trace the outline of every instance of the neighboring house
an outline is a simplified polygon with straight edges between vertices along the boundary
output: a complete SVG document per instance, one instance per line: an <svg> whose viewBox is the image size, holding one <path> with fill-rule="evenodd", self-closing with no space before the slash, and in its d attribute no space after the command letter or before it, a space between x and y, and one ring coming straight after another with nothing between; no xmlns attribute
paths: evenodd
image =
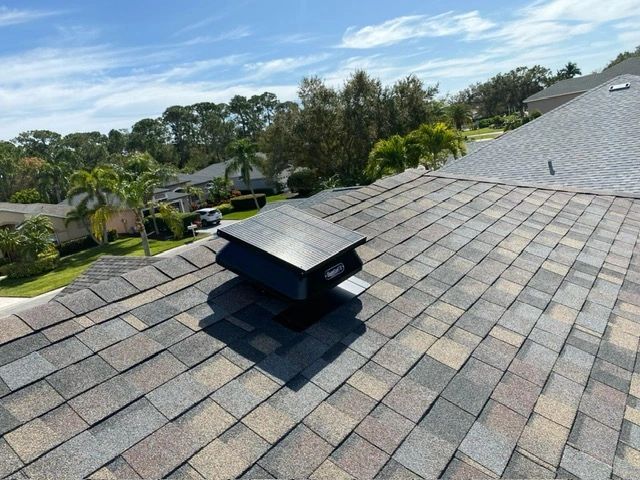
<svg viewBox="0 0 640 480"><path fill-rule="evenodd" d="M113 196L108 202L117 208L106 224L109 230L115 230L119 233L124 234L134 234L136 221L134 212L130 208L123 207L119 198ZM170 189L156 189L154 196L154 200L171 205L181 212L191 212L191 207L188 194L183 192L175 192ZM80 194L65 200L56 205L69 207L68 212L79 205L84 196ZM142 210L146 217L149 212L148 208Z"/></svg>
<svg viewBox="0 0 640 480"><path fill-rule="evenodd" d="M546 113L591 89L617 76L624 74L640 75L640 57L632 57L609 68L604 70L600 73L594 73L560 81L532 95L525 100L529 112L539 111L542 113Z"/></svg>
<svg viewBox="0 0 640 480"><path fill-rule="evenodd" d="M490 142L475 152L447 163L439 172L480 177L493 181L518 182L525 185L540 186L553 186L557 188L580 188L595 192L625 192L631 195L640 195L640 142L638 138L638 127L640 123L640 76L623 75L614 78L544 115ZM630 83L629 88L609 92L609 86Z"/></svg>
<svg viewBox="0 0 640 480"><path fill-rule="evenodd" d="M88 233L87 229L79 222L74 221L66 225L65 221L67 213L73 208L67 205L59 205L38 203L32 204L21 204L4 202L0 202L0 228L15 228L29 218L39 215L43 215L47 217L51 220L54 230L54 235L58 243L85 237Z"/></svg>
<svg viewBox="0 0 640 480"><path fill-rule="evenodd" d="M212 164L190 175L185 175L181 178L187 180L192 184L198 186L205 185L214 178L223 178L229 161ZM251 180L251 187L257 192L272 194L281 192L281 188L279 184L266 177L265 174L258 169L253 169L250 174ZM242 179L239 172L231 172L229 178L233 185L232 188L240 191L244 193L249 193L249 188ZM286 182L286 178L280 178L279 182ZM264 155L259 153L259 156Z"/></svg>
<svg viewBox="0 0 640 480"><path fill-rule="evenodd" d="M365 235L368 241L357 249L364 264L343 303L315 301L311 305L285 301L216 264L216 253L227 241L218 237L145 267L102 281L40 306L0 319L0 399L3 409L0 475L27 478L470 478L640 478L638 434L640 409L637 356L640 336L640 169L637 133L640 111L640 76L613 79L632 83L628 90L609 93L607 83L435 172L410 170L311 206L307 211ZM301 322L294 331L281 322L297 314ZM558 176L543 173L549 159L559 167ZM320 238L317 245L304 243L311 253L326 246ZM305 306L318 320L306 325Z"/></svg>

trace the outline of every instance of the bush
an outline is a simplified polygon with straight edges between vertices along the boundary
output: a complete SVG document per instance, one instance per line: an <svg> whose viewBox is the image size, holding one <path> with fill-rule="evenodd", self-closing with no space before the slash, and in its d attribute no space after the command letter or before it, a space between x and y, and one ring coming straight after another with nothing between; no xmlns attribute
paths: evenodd
<svg viewBox="0 0 640 480"><path fill-rule="evenodd" d="M297 193L302 196L307 196L319 189L319 180L317 174L312 170L308 168L299 168L290 175L287 181L287 184L290 190Z"/></svg>
<svg viewBox="0 0 640 480"><path fill-rule="evenodd" d="M191 213L182 213L180 214L182 221L185 234L189 231L187 227L193 223L194 223L199 220L199 216L198 214L194 212L189 212Z"/></svg>
<svg viewBox="0 0 640 480"><path fill-rule="evenodd" d="M107 240L108 242L112 242L118 239L118 233L116 229L112 229L107 232Z"/></svg>
<svg viewBox="0 0 640 480"><path fill-rule="evenodd" d="M42 198L40 194L37 189L31 188L20 190L12 194L9 200L11 203L30 204L42 202Z"/></svg>
<svg viewBox="0 0 640 480"><path fill-rule="evenodd" d="M58 248L60 256L66 256L97 246L97 245L91 237L92 236L88 236L78 239L76 239L61 243Z"/></svg>
<svg viewBox="0 0 640 480"><path fill-rule="evenodd" d="M233 209L232 205L228 203L224 203L224 204L219 205L215 208L218 208L223 215L230 213L234 210Z"/></svg>
<svg viewBox="0 0 640 480"><path fill-rule="evenodd" d="M235 211L243 211L255 209L255 203L253 195L240 195L242 196L235 197L230 200L231 205ZM255 196L261 209L266 203L266 194L256 194Z"/></svg>
<svg viewBox="0 0 640 480"><path fill-rule="evenodd" d="M15 262L4 267L9 278L23 278L37 275L51 271L58 265L59 255L57 251L56 252L38 257L34 262Z"/></svg>

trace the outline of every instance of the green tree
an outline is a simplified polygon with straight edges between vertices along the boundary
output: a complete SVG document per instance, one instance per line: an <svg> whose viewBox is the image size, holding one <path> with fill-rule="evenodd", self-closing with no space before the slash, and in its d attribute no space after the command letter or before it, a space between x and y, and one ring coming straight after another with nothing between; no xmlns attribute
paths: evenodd
<svg viewBox="0 0 640 480"><path fill-rule="evenodd" d="M605 69L609 68L629 58L640 56L640 44L634 50L630 51L624 51L619 54L612 60L606 65Z"/></svg>
<svg viewBox="0 0 640 480"><path fill-rule="evenodd" d="M252 142L246 139L238 139L231 143L228 150L229 154L232 158L228 163L225 170L225 178L228 179L233 172L239 172L243 181L250 191L253 197L257 209L260 209L251 181L251 173L254 169L262 169L262 163L256 154L256 145Z"/></svg>
<svg viewBox="0 0 640 480"><path fill-rule="evenodd" d="M119 168L119 180L116 193L126 207L133 211L136 221L136 227L141 237L142 246L146 256L151 256L146 229L144 223L144 209L150 206L155 189L163 185L173 173L172 169L157 163L147 154L134 154L126 159L124 167ZM154 221L154 227L158 233L155 221L155 209L152 204L151 210Z"/></svg>
<svg viewBox="0 0 640 480"><path fill-rule="evenodd" d="M472 85L465 91L458 94L457 98L465 98L469 100L471 105L476 109L482 118L513 113L523 112L525 107L524 100L529 96L541 90L548 85L551 74L550 69L537 65L531 67L518 67L506 73L500 73L485 82Z"/></svg>
<svg viewBox="0 0 640 480"><path fill-rule="evenodd" d="M47 217L43 215L37 215L27 219L16 229L19 233L20 238L19 243L19 255L21 260L26 261L35 261L39 255L54 247L54 242L53 237L54 229L51 220Z"/></svg>
<svg viewBox="0 0 640 480"><path fill-rule="evenodd" d="M265 168L265 175L273 181L276 181L280 174L287 168L292 166L298 161L302 147L302 143L296 131L300 121L300 116L301 112L299 106L293 102L285 102L278 106L272 121L260 137L258 144L261 152L266 155Z"/></svg>
<svg viewBox="0 0 640 480"><path fill-rule="evenodd" d="M469 106L463 103L451 103L447 108L447 115L452 124L454 125L457 130L462 130L463 127L473 121L471 110Z"/></svg>
<svg viewBox="0 0 640 480"><path fill-rule="evenodd" d="M315 170L321 178L327 178L341 171L341 165L344 161L345 156L344 152L345 138L342 124L343 106L338 93L332 88L327 86L317 77L303 79L298 90L301 106L300 118L296 128L296 134L301 143L300 153L296 165L310 168Z"/></svg>
<svg viewBox="0 0 640 480"><path fill-rule="evenodd" d="M384 116L382 110L382 87L380 81L372 78L365 71L356 71L346 82L340 96L342 104L342 131L346 138L344 146L345 155L340 174L348 184L357 184L361 182L368 155L375 142L379 137L382 129Z"/></svg>
<svg viewBox="0 0 640 480"><path fill-rule="evenodd" d="M15 179L18 170L17 165L20 152L16 146L9 142L4 142L0 141L0 201L7 201L11 195L15 190Z"/></svg>
<svg viewBox="0 0 640 480"><path fill-rule="evenodd" d="M385 116L389 126L385 129L384 136L388 136L392 134L405 135L430 119L431 104L438 91L438 86L426 87L420 79L414 75L410 75L396 82L391 88L386 90L384 94L385 110Z"/></svg>
<svg viewBox="0 0 640 480"><path fill-rule="evenodd" d="M76 207L76 211L72 216L76 217L81 213L87 214L92 224L97 225L98 234L96 238L100 244L107 244L107 214L114 211L114 193L118 190L119 176L113 168L106 166L97 166L90 171L84 170L78 170L70 177L70 188L68 192L68 200L71 205L76 195L81 197Z"/></svg>
<svg viewBox="0 0 640 480"><path fill-rule="evenodd" d="M18 251L20 247L21 241L19 232L13 229L5 227L0 227L0 252L11 262L18 260Z"/></svg>
<svg viewBox="0 0 640 480"><path fill-rule="evenodd" d="M181 239L184 235L184 226L182 218L179 211L174 207L161 201L158 205L159 214L173 235L174 239Z"/></svg>
<svg viewBox="0 0 640 480"><path fill-rule="evenodd" d="M405 138L399 135L394 135L387 139L379 140L375 145L369 155L366 171L367 176L373 181L385 175L403 172L409 165L409 158L407 154L407 147Z"/></svg>
<svg viewBox="0 0 640 480"><path fill-rule="evenodd" d="M557 71L552 83L562 80L569 79L582 74L581 70L576 63L572 62L568 62L565 66Z"/></svg>
<svg viewBox="0 0 640 480"><path fill-rule="evenodd" d="M170 133L171 142L174 146L179 159L178 167L183 168L189 159L190 154L196 143L196 122L197 118L192 108L188 106L173 106L166 109L162 116L163 123Z"/></svg>
<svg viewBox="0 0 640 480"><path fill-rule="evenodd" d="M47 130L30 130L32 131L21 132L14 140L15 144L21 148L24 156L39 157L47 160L52 158L55 150L62 140L62 136L55 132Z"/></svg>
<svg viewBox="0 0 640 480"><path fill-rule="evenodd" d="M208 199L215 204L221 203L223 201L227 199L231 196L231 189L232 183L228 178L220 177L214 177L211 181L208 187L207 192Z"/></svg>
<svg viewBox="0 0 640 480"><path fill-rule="evenodd" d="M19 190L11 195L9 201L13 203L28 204L38 203L43 202L39 191L33 188L29 188L27 189Z"/></svg>
<svg viewBox="0 0 640 480"><path fill-rule="evenodd" d="M154 186L147 194L147 198L146 202L150 207L150 212L155 234L159 235L159 231L155 214L157 205L153 205L153 196L155 188L160 187L166 183L175 176L175 171L171 166L161 165L157 162L147 153L134 153L124 158L123 166L120 169L120 178L123 179L133 178L137 176L146 176L150 182L153 180Z"/></svg>
<svg viewBox="0 0 640 480"><path fill-rule="evenodd" d="M419 163L430 169L434 170L440 167L444 162L448 155L452 155L456 158L465 153L464 141L460 133L453 129L445 123L440 122L433 124L424 124L414 131L409 134L406 139L406 146L408 158L408 164L412 166Z"/></svg>

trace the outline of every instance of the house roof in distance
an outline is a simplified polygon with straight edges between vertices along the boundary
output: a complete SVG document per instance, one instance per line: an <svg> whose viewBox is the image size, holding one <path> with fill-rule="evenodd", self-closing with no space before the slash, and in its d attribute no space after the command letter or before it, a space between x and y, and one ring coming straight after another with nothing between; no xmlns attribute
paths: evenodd
<svg viewBox="0 0 640 480"><path fill-rule="evenodd" d="M86 288L90 288L102 281L110 279L155 263L161 259L157 257L135 256L118 256L104 255L92 263L88 268L61 291L56 295L57 299Z"/></svg>
<svg viewBox="0 0 640 480"><path fill-rule="evenodd" d="M219 239L66 296L48 304L1 320L0 339L0 474L64 478L100 477L161 478L166 476L276 478L349 476L359 478L489 476L516 478L559 476L638 478L638 464L632 433L637 429L636 355L640 336L640 199L436 176L422 171L408 171L310 208L314 214L368 236L367 243L357 248L366 265L358 276L370 287L302 332L290 330L273 320L288 304L262 292L215 263L215 253L225 241Z"/></svg>
<svg viewBox="0 0 640 480"><path fill-rule="evenodd" d="M622 75L609 80L601 85L532 121L489 142L477 151L447 163L439 172L509 183L515 182L534 186L560 188L576 188L585 191L634 196L640 194L640 144L637 133L640 122L640 76ZM631 87L615 91L608 91L610 86L629 82Z"/></svg>
<svg viewBox="0 0 640 480"><path fill-rule="evenodd" d="M617 76L624 74L640 75L640 57L631 57L599 73L593 73L560 81L528 97L524 102L527 103L557 96L584 92L601 84Z"/></svg>
<svg viewBox="0 0 640 480"><path fill-rule="evenodd" d="M41 214L53 217L65 218L67 214L72 208L71 206L62 204L48 204L42 203L24 204L4 202L0 202L0 212L6 212L24 214L33 216L36 215Z"/></svg>

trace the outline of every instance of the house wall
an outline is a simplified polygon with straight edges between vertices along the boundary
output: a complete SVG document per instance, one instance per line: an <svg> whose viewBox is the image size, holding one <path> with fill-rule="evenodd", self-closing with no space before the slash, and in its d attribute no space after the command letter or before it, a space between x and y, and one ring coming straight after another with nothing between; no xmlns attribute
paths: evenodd
<svg viewBox="0 0 640 480"><path fill-rule="evenodd" d="M544 114L552 110L574 98L578 97L580 95L585 92L578 92L576 93L566 94L530 102L527 105L529 112L539 111Z"/></svg>
<svg viewBox="0 0 640 480"><path fill-rule="evenodd" d="M88 231L81 222L73 221L66 225L65 224L65 219L63 218L45 215L50 219L54 229L54 235L58 242L60 243L84 237L88 235ZM22 213L1 211L0 214L0 227L14 227L22 223L32 215Z"/></svg>
<svg viewBox="0 0 640 480"><path fill-rule="evenodd" d="M108 220L107 225L108 230L114 229L120 234L132 233L135 229L135 216L132 210L124 210L118 212Z"/></svg>

